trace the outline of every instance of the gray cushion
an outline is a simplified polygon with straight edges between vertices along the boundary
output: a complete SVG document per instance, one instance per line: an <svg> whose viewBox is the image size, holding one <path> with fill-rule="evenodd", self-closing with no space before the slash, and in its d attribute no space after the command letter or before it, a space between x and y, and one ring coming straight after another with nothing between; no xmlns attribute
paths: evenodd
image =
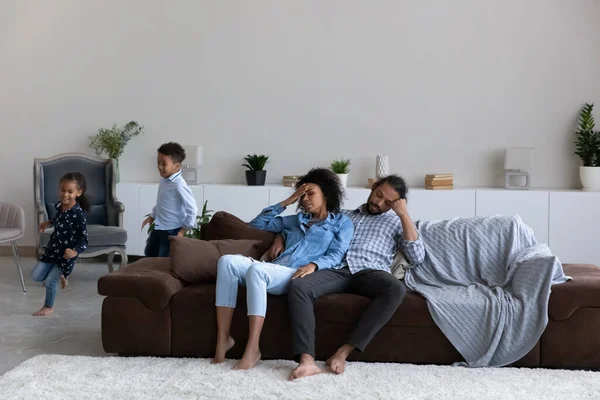
<svg viewBox="0 0 600 400"><path fill-rule="evenodd" d="M87 225L88 235L88 247L122 246L124 246L127 239L127 233L125 229L113 226L93 225ZM46 247L53 231L52 227L40 235L40 243L42 247Z"/></svg>
<svg viewBox="0 0 600 400"><path fill-rule="evenodd" d="M21 237L22 235L21 230L19 229L12 229L7 228L3 229L0 229L0 242L6 241L15 240Z"/></svg>

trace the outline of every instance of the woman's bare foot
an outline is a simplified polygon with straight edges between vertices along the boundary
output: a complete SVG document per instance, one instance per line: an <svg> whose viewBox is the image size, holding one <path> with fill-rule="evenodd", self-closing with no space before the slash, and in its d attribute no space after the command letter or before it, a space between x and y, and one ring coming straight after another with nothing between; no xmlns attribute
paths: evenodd
<svg viewBox="0 0 600 400"><path fill-rule="evenodd" d="M245 370L253 368L261 358L261 354L259 349L251 349L253 350L246 349L242 358L238 363L232 370Z"/></svg>
<svg viewBox="0 0 600 400"><path fill-rule="evenodd" d="M217 347L215 350L215 358L212 359L211 364L217 364L221 363L225 361L225 355L233 346L236 343L230 335L227 339L221 340L217 339Z"/></svg>
<svg viewBox="0 0 600 400"><path fill-rule="evenodd" d="M291 381L292 380L314 375L319 374L323 372L317 365L313 357L307 354L303 354L300 359L300 363L291 373L289 377Z"/></svg>
<svg viewBox="0 0 600 400"><path fill-rule="evenodd" d="M68 284L68 280L62 275L61 274L60 280L61 284L61 288L64 289L66 288Z"/></svg>
<svg viewBox="0 0 600 400"><path fill-rule="evenodd" d="M326 364L334 374L342 374L345 369L346 360L347 358L355 348L355 346L348 344L344 344L338 349L334 355L329 358L326 362Z"/></svg>
<svg viewBox="0 0 600 400"><path fill-rule="evenodd" d="M46 307L44 306L39 310L34 313L33 312L33 316L45 316L53 313L53 308Z"/></svg>
<svg viewBox="0 0 600 400"><path fill-rule="evenodd" d="M233 338L230 335L227 339L221 340L217 339L217 343L215 352L215 356L211 362L213 364L221 363L225 361L225 356L227 352L234 346L235 342Z"/></svg>

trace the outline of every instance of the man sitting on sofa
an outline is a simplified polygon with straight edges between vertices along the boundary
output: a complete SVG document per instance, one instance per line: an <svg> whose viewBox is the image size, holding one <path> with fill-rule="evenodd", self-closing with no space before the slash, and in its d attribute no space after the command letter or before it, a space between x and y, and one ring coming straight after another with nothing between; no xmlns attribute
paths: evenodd
<svg viewBox="0 0 600 400"><path fill-rule="evenodd" d="M353 221L355 232L343 263L335 268L320 271L292 280L288 294L288 298L292 323L294 359L300 363L291 373L290 380L317 374L322 372L315 362L315 327L314 302L321 296L337 293L353 293L371 298L371 302L346 342L325 363L336 375L344 372L346 358L355 350L363 351L376 334L390 319L401 303L406 291L404 284L390 273L390 267L398 249L402 251L409 263L413 265L421 263L425 257L425 248L407 211L406 200L407 187L403 179L393 174L377 181L373 186L367 202L357 209L341 211ZM274 256L282 247L282 239L277 239L268 253Z"/></svg>

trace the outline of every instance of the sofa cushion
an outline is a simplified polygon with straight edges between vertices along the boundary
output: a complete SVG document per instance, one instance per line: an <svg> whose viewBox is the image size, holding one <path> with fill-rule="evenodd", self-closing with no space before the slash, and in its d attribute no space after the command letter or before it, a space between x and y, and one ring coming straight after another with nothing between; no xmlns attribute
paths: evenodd
<svg viewBox="0 0 600 400"><path fill-rule="evenodd" d="M589 307L592 308L600 308L600 267L594 265L578 264L564 264L563 269L565 274L572 277L574 280L557 285L552 286L552 291L550 296L548 313L551 320L560 321L570 318L577 309Z"/></svg>
<svg viewBox="0 0 600 400"><path fill-rule="evenodd" d="M149 310L160 310L167 306L173 295L183 288L183 283L171 275L169 258L144 258L100 278L98 282L98 293L104 296L138 298Z"/></svg>
<svg viewBox="0 0 600 400"><path fill-rule="evenodd" d="M127 232L125 229L113 226L95 225L87 225L88 237L88 247L124 246L127 240ZM47 247L51 235L54 229L50 228L44 231L46 232L40 234L40 243L42 247Z"/></svg>
<svg viewBox="0 0 600 400"><path fill-rule="evenodd" d="M209 223L202 226L202 238L205 240L242 239L258 240L262 242L260 252L261 255L269 248L276 236L275 233L270 232L253 228L243 221L235 216L226 212L220 211L213 216Z"/></svg>
<svg viewBox="0 0 600 400"><path fill-rule="evenodd" d="M315 303L315 313L318 320L324 323L339 324L345 324L358 321L371 302L371 299L354 294L345 293L343 294L332 294L321 297ZM431 327L436 326L429 312L426 300L420 294L411 291L407 291L406 295L398 309L387 324L389 326L408 326Z"/></svg>
<svg viewBox="0 0 600 400"><path fill-rule="evenodd" d="M171 245L170 249L171 269L171 273L179 279L187 283L207 283L216 282L217 266L217 262L222 255L229 254L239 254L257 259L260 258L263 242L259 240L231 240L233 239L207 241L175 236L170 237Z"/></svg>

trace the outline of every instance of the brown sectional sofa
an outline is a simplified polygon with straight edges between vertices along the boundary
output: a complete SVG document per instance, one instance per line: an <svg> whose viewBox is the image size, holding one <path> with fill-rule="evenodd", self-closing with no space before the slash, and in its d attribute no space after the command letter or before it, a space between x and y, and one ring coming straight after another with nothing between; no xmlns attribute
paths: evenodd
<svg viewBox="0 0 600 400"><path fill-rule="evenodd" d="M203 237L211 242L186 239L173 239L171 258L145 258L101 278L98 284L99 294L106 296L102 308L102 340L105 351L122 355L212 357L214 352L216 336L215 291L216 261L221 254L241 253L257 258L267 249L273 238L272 234L253 230L227 213L217 213L211 222L203 228ZM595 265L564 265L565 273L573 277L573 281L553 287L549 305L549 323L541 338L533 349L514 365L534 367L600 368L600 268ZM363 353L353 353L352 360L391 362L448 364L463 360L461 356L436 326L429 313L426 302L418 293L409 292L393 317ZM317 323L316 357L325 360L342 344L368 303L368 299L353 294L337 294L323 297L315 303ZM291 331L286 296L269 296L267 316L261 340L261 351L264 359L291 359ZM232 336L238 341L227 357L241 358L248 333L244 287L239 292L232 328Z"/></svg>

